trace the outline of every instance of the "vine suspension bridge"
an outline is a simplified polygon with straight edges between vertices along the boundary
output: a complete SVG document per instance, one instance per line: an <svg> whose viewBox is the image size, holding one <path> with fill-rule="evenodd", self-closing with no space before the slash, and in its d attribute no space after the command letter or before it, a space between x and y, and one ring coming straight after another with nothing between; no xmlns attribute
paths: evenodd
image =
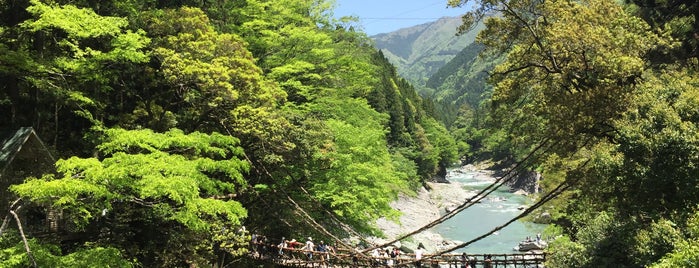
<svg viewBox="0 0 699 268"><path fill-rule="evenodd" d="M417 260L414 253L405 253L391 257L387 255L381 256L368 256L356 250L339 250L332 252L309 251L297 248L289 247L280 248L276 245L260 243L256 243L250 256L261 262L273 264L278 267L302 267L335 268L384 267L447 267L452 268L473 267L543 267L546 257L545 253L491 254L468 255L462 254L443 254L439 255L423 254L421 260Z"/></svg>
<svg viewBox="0 0 699 268"><path fill-rule="evenodd" d="M522 168L526 162L538 157L557 144L549 139L544 139L540 144L502 176L498 178L491 184L450 211L439 218L412 232L403 235L383 244L367 248L359 249L346 244L313 219L288 193L284 192L287 200L295 209L295 213L314 229L335 241L337 247L329 251L319 251L300 248L288 245L283 241L279 244L268 244L263 241L254 240L251 246L250 257L262 263L272 264L276 267L318 267L323 268L350 267L354 268L367 267L455 267L485 268L500 267L543 267L546 260L546 253L537 251L511 254L477 254L451 253L458 249L463 248L495 233L512 223L522 218L571 187L574 182L568 181L561 182L556 188L541 196L538 201L507 222L471 240L437 252L420 254L419 259L415 253L402 253L395 256L369 253L379 250L379 254L392 246L397 242L442 223L464 210L479 202L502 186L517 175L518 170ZM337 219L333 213L323 209L333 220L337 222L348 232L358 237L364 242L370 245L361 235ZM317 203L317 201L301 186L302 192Z"/></svg>

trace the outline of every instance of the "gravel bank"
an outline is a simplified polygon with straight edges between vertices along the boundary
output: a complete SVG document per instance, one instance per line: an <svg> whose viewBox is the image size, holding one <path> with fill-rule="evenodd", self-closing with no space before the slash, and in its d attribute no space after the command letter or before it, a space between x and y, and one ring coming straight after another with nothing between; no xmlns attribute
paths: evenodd
<svg viewBox="0 0 699 268"><path fill-rule="evenodd" d="M461 204L465 200L475 194L464 189L461 184L454 182L449 183L426 183L430 190L422 188L418 191L417 196L413 197L402 195L390 205L395 209L401 212L400 222L396 222L390 221L384 218L377 220L376 225L386 234L386 239L378 238L371 238L378 243L386 242L402 235L416 230L433 221L446 213L445 209ZM417 234L405 240L402 245L412 249L416 248L418 243L423 243L427 252L435 252L442 243L454 243L451 241L446 241L438 234L428 230Z"/></svg>

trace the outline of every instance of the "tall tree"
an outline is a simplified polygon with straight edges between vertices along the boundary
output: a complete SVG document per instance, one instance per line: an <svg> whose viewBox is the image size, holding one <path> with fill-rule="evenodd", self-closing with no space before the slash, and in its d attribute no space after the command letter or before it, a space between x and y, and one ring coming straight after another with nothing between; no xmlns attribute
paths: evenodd
<svg viewBox="0 0 699 268"><path fill-rule="evenodd" d="M248 163L242 160L243 154L236 138L215 133L210 135L199 133L186 134L176 129L160 134L147 130L132 131L120 129L107 129L99 147L100 157L82 158L75 157L58 161L57 166L60 175L56 177L49 175L42 178L29 180L11 188L22 198L48 208L62 209L76 231L82 232L77 246L82 247L84 243L117 248L130 260L138 260L142 265L163 267L211 264L217 246L234 254L241 254L240 248L247 234L237 232L248 212L233 198L247 187L244 174L249 168ZM171 248L171 242L179 246Z"/></svg>
<svg viewBox="0 0 699 268"><path fill-rule="evenodd" d="M9 15L4 22L0 47L3 52L0 76L6 82L2 84L4 102L2 106L8 117L3 117L3 125L20 126L32 125L53 144L60 139L66 142L57 145L62 149L74 150L83 146L72 142L71 137L77 136L91 125L90 121L107 119L107 113L121 107L109 105L108 97L123 89L121 67L143 63L149 60L145 48L150 42L143 31L129 31L127 20L123 18L98 15L93 10L69 5L47 4L37 1L17 1L3 5L2 13ZM67 129L69 124L75 129Z"/></svg>
<svg viewBox="0 0 699 268"><path fill-rule="evenodd" d="M609 1L480 1L477 9L464 17L467 22L494 11L502 15L486 20L487 29L478 38L491 51L506 53L507 57L504 63L495 68L490 80L495 86L493 98L494 116L503 123L500 127L516 146L527 150L541 141L547 141L545 155L533 164L545 173L545 189L551 189L561 182L573 188L563 195L566 199L550 204L558 223L572 240L555 242L553 250L561 251L552 256L550 265L585 267L607 266L628 267L650 264L672 250L681 233L668 222L685 222L692 209L694 190L685 186L697 176L688 174L696 171L696 131L698 123L687 109L695 109L695 71L676 66L652 65L654 55L676 49L674 40L667 38L667 29L651 28L645 21L626 12L625 6ZM456 6L466 1L449 1ZM675 25L689 26L687 21Z"/></svg>

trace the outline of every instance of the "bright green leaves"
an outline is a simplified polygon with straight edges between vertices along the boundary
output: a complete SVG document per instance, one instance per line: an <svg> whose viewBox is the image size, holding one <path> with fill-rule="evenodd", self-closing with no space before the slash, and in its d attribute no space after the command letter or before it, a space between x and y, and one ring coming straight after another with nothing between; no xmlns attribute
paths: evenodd
<svg viewBox="0 0 699 268"><path fill-rule="evenodd" d="M76 251L66 255L62 255L59 247L40 243L35 239L28 239L29 246L39 267L104 267L125 268L134 267L133 263L126 260L118 249L111 247L87 246L76 250ZM28 267L29 261L24 244L17 235L10 236L5 234L0 240L0 267L17 268Z"/></svg>
<svg viewBox="0 0 699 268"><path fill-rule="evenodd" d="M52 32L57 31L66 33L65 39L55 39L57 45L70 52L69 56L59 61L60 65L69 70L78 71L81 65L73 60L94 57L98 59L115 61L120 60L138 63L145 62L148 58L142 50L151 41L144 36L146 32L140 31L135 32L129 31L124 31L128 24L126 18L104 16L100 16L90 9L80 8L71 5L55 6L45 4L38 0L34 0L27 10L37 18L33 20L25 21L21 26L30 32ZM80 44L84 43L92 43L88 40L100 38L112 39L111 43L106 44L106 49L102 49L97 46Z"/></svg>
<svg viewBox="0 0 699 268"><path fill-rule="evenodd" d="M459 157L455 141L449 134L447 129L433 118L427 118L423 120L423 125L425 129L426 136L430 143L434 148L436 157L441 166L446 168L457 161Z"/></svg>
<svg viewBox="0 0 699 268"><path fill-rule="evenodd" d="M126 30L126 32L118 35L111 41L112 50L108 53L101 55L100 59L106 61L143 63L147 62L150 58L148 54L143 52L146 46L150 43L150 39L146 37L145 31L141 30L134 32Z"/></svg>
<svg viewBox="0 0 699 268"><path fill-rule="evenodd" d="M696 75L684 70L676 70L672 72L646 76L646 82L640 86L644 91L635 98L634 104L624 118L617 122L620 146L619 150L626 155L627 161L618 170L630 180L624 181L625 187L635 190L624 193L629 194L619 206L625 212L635 215L639 211L666 216L669 211L686 208L697 202L696 175L699 169L699 121L695 114L699 107L696 88L699 84ZM645 195L653 195L653 199L644 199Z"/></svg>
<svg viewBox="0 0 699 268"><path fill-rule="evenodd" d="M37 0L31 0L32 5L26 10L39 18L37 20L25 23L25 27L34 32L36 31L53 28L60 29L66 32L69 38L74 40L104 36L113 36L120 32L121 29L127 25L127 20L123 18L113 17L105 17L98 15L91 10L80 8L70 5L56 7L52 7Z"/></svg>
<svg viewBox="0 0 699 268"><path fill-rule="evenodd" d="M186 102L203 107L201 112L224 105L228 107L239 101L243 94L250 98L256 97L252 94L244 92L258 89L262 80L260 70L255 65L251 55L245 48L241 40L235 36L227 34L220 34L214 31L206 16L201 10L190 8L164 11L162 20L151 25L152 31L167 34L158 42L162 46L155 49L157 56L161 59L163 72L166 78L172 85L180 87L182 97Z"/></svg>
<svg viewBox="0 0 699 268"><path fill-rule="evenodd" d="M685 233L686 237L678 241L674 241L674 251L663 256L662 259L648 267L659 268L682 267L694 267L699 265L699 213L695 211L689 218L686 224L687 228L682 230Z"/></svg>
<svg viewBox="0 0 699 268"><path fill-rule="evenodd" d="M145 31L130 29L126 18L100 15L88 8L81 8L71 5L60 5L37 0L31 1L27 11L29 16L9 26L11 30L3 39L13 49L2 57L21 61L2 61L9 68L24 71L10 71L8 75L13 78L8 81L26 81L22 83L11 85L24 96L36 90L44 102L61 102L54 107L67 107L79 117L95 122L100 119L104 109L109 109L106 100L99 98L114 90L114 84L123 81L119 74L121 67L145 63L150 60L146 47L150 44L150 39L145 36ZM25 116L55 116L54 120L59 121L58 108L51 113L35 114L31 113ZM22 98L12 99L12 105L18 106ZM72 114L60 119L74 119ZM36 106L54 106L40 103ZM0 51L5 46L0 45ZM20 118L26 115L18 114Z"/></svg>
<svg viewBox="0 0 699 268"><path fill-rule="evenodd" d="M626 14L620 5L613 2L592 0L580 2L572 1L555 1L543 3L532 1L499 1L492 7L504 13L502 17L491 17L486 21L487 29L480 34L479 40L487 45L491 51L508 52L508 57L504 63L495 68L492 81L496 86L493 98L494 105L502 110L501 115L505 121L513 121L513 129L519 131L521 136L538 132L545 136L566 139L572 133L599 136L608 131L612 120L618 118L625 110L646 66L643 58L651 49L667 41L648 31L648 26L640 19ZM542 140L541 135L533 140Z"/></svg>
<svg viewBox="0 0 699 268"><path fill-rule="evenodd" d="M145 209L152 208L155 216L161 220L174 220L194 230L204 230L208 228L212 219L225 220L230 224L237 225L247 213L240 203L228 199L243 189L246 184L242 177L249 167L247 163L241 160L242 152L236 145L237 139L216 134L209 135L198 133L186 135L177 129L163 134L155 133L149 130L131 131L119 129L106 130L105 142L100 146L100 151L106 154L104 159L83 159L75 157L57 162L58 171L64 174L64 178L54 179L50 177L31 180L13 187L14 192L26 198L55 207L67 209L72 217L79 216L77 223L84 224L123 202L128 202L140 205Z"/></svg>
<svg viewBox="0 0 699 268"><path fill-rule="evenodd" d="M249 145L256 144L268 149L260 155L269 155L294 147L282 139L288 122L274 111L276 107L285 100L286 94L275 85L264 78L261 70L256 64L242 39L236 35L216 32L205 13L201 9L183 7L179 9L153 13L149 19L149 31L155 35L154 41L157 45L155 55L160 60L162 73L176 101L186 103L184 106L173 104L179 124L191 129L226 129ZM256 153L255 149L248 147L248 153Z"/></svg>
<svg viewBox="0 0 699 268"><path fill-rule="evenodd" d="M682 236L675 223L665 219L661 219L660 221L651 223L648 229L641 230L637 233L635 238L636 242L636 247L632 253L635 263L643 264L645 266L649 266L656 260L659 254L664 254L673 250L676 244L680 241Z"/></svg>
<svg viewBox="0 0 699 268"><path fill-rule="evenodd" d="M366 227L369 222L383 216L396 216L395 212L390 208L389 203L396 198L398 192L407 190L406 183L406 178L402 178L393 165L391 157L386 146L385 134L381 128L381 123L385 118L370 108L364 101L348 99L342 102L327 100L319 105L318 110L332 117L324 122L332 133L332 144L316 157L329 161L331 169L318 173L313 181L312 191L323 201L331 205L334 211L358 226ZM342 111L342 113L331 115L330 111Z"/></svg>

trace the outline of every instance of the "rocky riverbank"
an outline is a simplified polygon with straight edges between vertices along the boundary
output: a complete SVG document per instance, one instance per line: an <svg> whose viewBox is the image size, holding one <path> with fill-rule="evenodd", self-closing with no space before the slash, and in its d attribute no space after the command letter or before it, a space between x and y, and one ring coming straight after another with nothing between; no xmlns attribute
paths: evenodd
<svg viewBox="0 0 699 268"><path fill-rule="evenodd" d="M386 234L386 239L378 238L372 238L377 244L386 242L407 233L414 231L435 220L447 212L446 210L459 204L475 194L466 190L458 183L453 182L445 183L434 183L428 182L425 187L421 188L415 196L402 195L390 205L395 209L402 213L399 222L395 222L382 218L376 221L376 225ZM440 235L429 230L417 234L405 240L401 245L411 249L415 249L419 243L423 243L427 252L434 252L441 247L453 245L457 242L453 241L447 241Z"/></svg>
<svg viewBox="0 0 699 268"><path fill-rule="evenodd" d="M418 229L435 220L477 193L465 189L460 183L446 180L439 182L429 182L413 196L402 195L390 205L402 213L398 223L382 218L375 223L385 234L386 238L370 238L375 244L381 244ZM442 248L450 247L462 241L450 241L445 239L439 234L426 230L406 239L397 245L414 250L419 243L423 244L428 252L435 252ZM475 180L484 181L494 181L498 175L498 171L488 170L492 163L480 163L476 165L466 165L459 168L450 170L446 177L469 173ZM511 190L517 190L517 194L526 195L538 192L538 181L540 177L528 173L526 183L520 183L516 185L510 184ZM537 182L532 184L531 180Z"/></svg>

